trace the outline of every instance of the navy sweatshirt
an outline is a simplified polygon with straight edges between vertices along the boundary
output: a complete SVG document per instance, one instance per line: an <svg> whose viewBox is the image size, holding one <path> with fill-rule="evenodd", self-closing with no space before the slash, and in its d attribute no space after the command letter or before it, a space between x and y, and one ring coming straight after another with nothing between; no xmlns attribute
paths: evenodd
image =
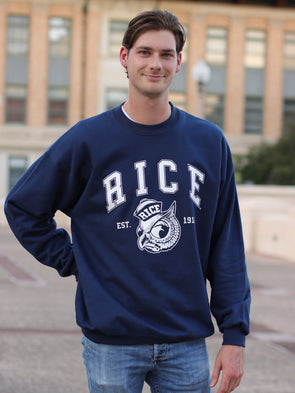
<svg viewBox="0 0 295 393"><path fill-rule="evenodd" d="M56 269L61 276L75 275L78 281L76 300L76 313L77 323L88 338L98 343L123 344L149 344L185 341L212 335L214 330L211 318L211 310L223 335L223 344L244 345L249 329L250 290L246 269L240 216L230 150L220 129L207 121L196 118L172 106L172 114L168 120L158 125L142 125L127 119L120 106L78 123L56 141L26 172L10 192L5 203L5 213L12 230L23 246L40 262ZM55 227L54 215L58 209L71 218L71 238L64 229ZM207 279L211 286L209 300L206 288Z"/></svg>

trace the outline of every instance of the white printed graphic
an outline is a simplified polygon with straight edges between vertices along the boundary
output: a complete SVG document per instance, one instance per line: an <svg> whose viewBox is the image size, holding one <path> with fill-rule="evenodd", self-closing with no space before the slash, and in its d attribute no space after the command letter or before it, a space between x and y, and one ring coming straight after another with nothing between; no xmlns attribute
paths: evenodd
<svg viewBox="0 0 295 393"><path fill-rule="evenodd" d="M178 180L184 175L178 173L178 166L172 159L162 159L157 164L158 171L154 174L158 179L158 189L164 194L175 194L180 191L181 184ZM106 203L106 210L109 213L116 209L123 204L127 203L127 194L124 193L124 186L123 182L124 174L116 170L103 179L103 185L105 189ZM199 169L190 164L187 164L187 168L190 174L190 189L188 190L184 188L181 192L189 193L189 196L195 205L201 210L202 200L200 196L201 187L205 182L205 174ZM146 170L149 170L149 163L145 160L138 161L133 164L137 177L137 187L135 191L136 197L143 197L149 195L149 189L146 176ZM129 178L129 171L127 176L126 174L125 178ZM189 186L183 183L184 187L188 187ZM176 180L174 181L170 180L170 178Z"/></svg>
<svg viewBox="0 0 295 393"><path fill-rule="evenodd" d="M154 254L169 251L175 247L179 240L181 235L181 227L177 218L176 217L176 202L174 201L167 211L162 212L162 202L151 199L142 199L133 215L139 219L139 224L136 231L138 238L137 243L140 250L149 252Z"/></svg>

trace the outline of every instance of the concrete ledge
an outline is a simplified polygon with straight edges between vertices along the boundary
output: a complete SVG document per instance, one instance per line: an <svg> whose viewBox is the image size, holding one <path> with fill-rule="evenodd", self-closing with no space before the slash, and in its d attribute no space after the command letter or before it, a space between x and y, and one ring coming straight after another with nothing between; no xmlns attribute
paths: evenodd
<svg viewBox="0 0 295 393"><path fill-rule="evenodd" d="M240 207L243 225L246 252L252 252L282 258L290 261L295 262L295 187L291 186L282 187L282 186L244 186L238 186L238 191L240 203Z"/></svg>

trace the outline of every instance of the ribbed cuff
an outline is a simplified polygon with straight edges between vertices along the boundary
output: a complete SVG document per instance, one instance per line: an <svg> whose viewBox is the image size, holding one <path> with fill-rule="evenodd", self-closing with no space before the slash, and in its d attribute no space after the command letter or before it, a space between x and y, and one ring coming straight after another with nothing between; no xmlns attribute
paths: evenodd
<svg viewBox="0 0 295 393"><path fill-rule="evenodd" d="M234 345L241 346L245 347L246 338L242 331L238 328L234 327L236 328L232 328L226 329L223 331L223 345Z"/></svg>

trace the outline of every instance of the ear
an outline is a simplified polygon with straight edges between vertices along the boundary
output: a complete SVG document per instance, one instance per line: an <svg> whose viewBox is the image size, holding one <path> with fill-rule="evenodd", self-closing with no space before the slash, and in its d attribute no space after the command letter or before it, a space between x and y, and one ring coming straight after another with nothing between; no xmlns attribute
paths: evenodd
<svg viewBox="0 0 295 393"><path fill-rule="evenodd" d="M166 213L165 216L171 217L175 215L176 211L176 201L174 201L169 208Z"/></svg>
<svg viewBox="0 0 295 393"><path fill-rule="evenodd" d="M182 52L180 52L177 56L177 60L176 73L178 73L180 71L182 59Z"/></svg>
<svg viewBox="0 0 295 393"><path fill-rule="evenodd" d="M126 47L122 46L120 50L120 59L121 65L125 68L127 68L127 61L128 55L128 51Z"/></svg>

